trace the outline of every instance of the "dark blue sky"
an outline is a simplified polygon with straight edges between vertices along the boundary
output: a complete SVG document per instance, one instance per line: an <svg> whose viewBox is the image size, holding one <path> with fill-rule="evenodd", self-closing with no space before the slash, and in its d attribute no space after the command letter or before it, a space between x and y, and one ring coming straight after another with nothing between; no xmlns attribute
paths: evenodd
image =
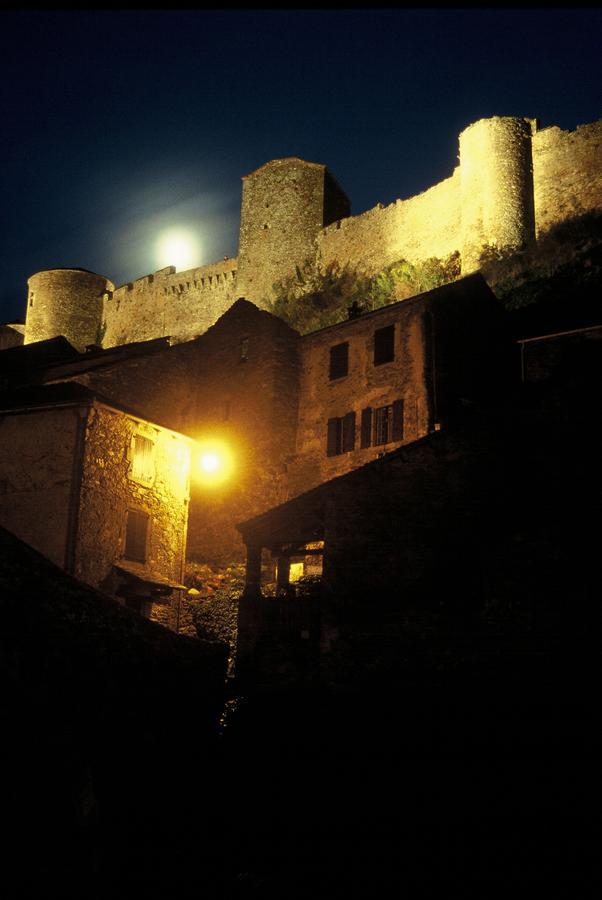
<svg viewBox="0 0 602 900"><path fill-rule="evenodd" d="M236 253L241 177L271 158L293 155L328 165L351 199L353 213L419 192L451 173L457 158L457 135L469 122L492 115L527 115L569 129L602 117L600 49L601 10L429 10L174 11L2 13L0 34L1 174L2 184L0 322L24 315L27 276L43 268L78 266L97 271L119 283L157 269L154 241L166 226L190 227L201 234L205 250L199 264Z"/></svg>

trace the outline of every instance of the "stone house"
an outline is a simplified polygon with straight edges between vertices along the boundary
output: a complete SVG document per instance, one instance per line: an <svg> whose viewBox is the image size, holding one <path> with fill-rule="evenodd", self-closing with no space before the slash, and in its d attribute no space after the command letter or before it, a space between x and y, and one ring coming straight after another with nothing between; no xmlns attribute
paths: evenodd
<svg viewBox="0 0 602 900"><path fill-rule="evenodd" d="M122 603L175 630L179 630L179 600L184 566L189 499L189 471L193 443L189 438L149 420L77 383L28 387L1 396L0 403L0 518L4 526L78 579L117 598Z"/></svg>

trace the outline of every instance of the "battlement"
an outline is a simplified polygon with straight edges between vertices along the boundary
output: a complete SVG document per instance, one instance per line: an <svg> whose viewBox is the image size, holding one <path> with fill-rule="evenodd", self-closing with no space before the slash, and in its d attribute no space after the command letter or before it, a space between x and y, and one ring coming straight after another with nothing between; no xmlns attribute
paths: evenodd
<svg viewBox="0 0 602 900"><path fill-rule="evenodd" d="M63 334L79 346L88 342L111 346L164 336L183 342L205 332L239 295L266 309L277 296L279 283L308 266L320 271L335 263L372 275L403 259L413 262L460 253L463 274L477 270L485 247L516 252L553 226L602 207L602 121L578 126L572 133L553 126L541 129L534 118L493 116L468 125L459 136L459 163L447 178L415 196L375 207L351 217L349 199L325 165L290 156L269 161L242 178L242 198L238 256L177 273L173 265L114 288L107 279L76 269L51 270L31 277L26 330L26 343Z"/></svg>

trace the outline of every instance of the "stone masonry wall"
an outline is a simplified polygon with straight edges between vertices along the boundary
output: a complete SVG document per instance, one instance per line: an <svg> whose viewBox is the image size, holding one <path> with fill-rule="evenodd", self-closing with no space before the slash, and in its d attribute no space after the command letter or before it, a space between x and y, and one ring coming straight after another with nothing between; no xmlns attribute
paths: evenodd
<svg viewBox="0 0 602 900"><path fill-rule="evenodd" d="M306 259L315 257L315 240L321 229L331 221L330 217L350 213L348 200L324 166L294 158L270 161L243 179L243 187L238 264L239 276L239 295L262 307L274 297L274 284L288 274L294 274L296 266L302 266Z"/></svg>
<svg viewBox="0 0 602 900"><path fill-rule="evenodd" d="M73 407L31 411L25 414L6 414L0 417L0 524L61 567L65 567L71 505L76 502L72 494L75 475L74 464L77 454L77 438L81 411Z"/></svg>
<svg viewBox="0 0 602 900"><path fill-rule="evenodd" d="M181 584L184 564L189 491L190 442L180 435L96 403L91 410L88 418L80 502L75 575L87 583L101 588L110 575L113 564L123 557L126 526L126 511L130 509L146 512L150 517L146 563L139 566ZM155 477L151 484L135 480L131 475L131 445L134 434L141 434L153 440ZM154 603L152 616L167 625L173 625L172 618L176 611Z"/></svg>
<svg viewBox="0 0 602 900"><path fill-rule="evenodd" d="M298 432L295 459L288 468L289 496L294 496L318 484L372 461L381 453L415 440L429 431L429 413L425 371L425 355L422 314L418 304L407 302L307 335L302 340L302 346ZM374 409L389 405L400 398L404 401L404 439L362 449L360 445L362 408L370 407ZM332 417L340 418L350 412L355 412L355 450L327 457L327 422ZM374 366L374 331L390 325L395 327L394 341L395 357L393 361ZM342 342L348 342L349 375L329 380L330 347Z"/></svg>
<svg viewBox="0 0 602 900"><path fill-rule="evenodd" d="M203 336L195 395L195 411L192 416L189 433L199 439L211 436L221 439L233 450L234 466L231 478L222 485L211 487L192 481L188 550L188 556L201 562L227 562L244 558L243 544L234 524L286 500L284 483L285 465L294 452L298 396L298 334L277 318L240 299L214 327ZM245 359L241 358L241 341L246 341L244 352Z"/></svg>
<svg viewBox="0 0 602 900"><path fill-rule="evenodd" d="M566 132L555 126L538 131L533 138L533 170L536 226L538 234L561 222L594 210L602 210L602 119L597 122L580 126L573 132Z"/></svg>
<svg viewBox="0 0 602 900"><path fill-rule="evenodd" d="M112 293L105 294L102 332L102 346L108 347L166 336L178 341L190 340L207 330L231 304L236 296L237 259L227 259L212 264L180 272L171 267L120 286Z"/></svg>
<svg viewBox="0 0 602 900"><path fill-rule="evenodd" d="M434 256L443 258L460 249L460 190L459 169L452 176L421 194L407 200L398 200L386 207L379 205L360 215L340 220L323 229L317 237L317 264L322 270L334 262L373 274L401 259L415 261Z"/></svg>

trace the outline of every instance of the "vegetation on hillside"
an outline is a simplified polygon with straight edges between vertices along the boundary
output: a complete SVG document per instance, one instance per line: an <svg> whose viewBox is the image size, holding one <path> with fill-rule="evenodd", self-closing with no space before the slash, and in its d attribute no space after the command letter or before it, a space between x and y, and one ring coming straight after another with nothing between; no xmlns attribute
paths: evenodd
<svg viewBox="0 0 602 900"><path fill-rule="evenodd" d="M359 312L372 311L388 304L414 296L458 279L461 274L461 256L457 252L444 259L430 258L414 264L403 259L393 263L375 275L369 275L362 271L336 261L318 271L310 258L292 274L274 285L276 299L268 305L271 311L303 334L346 320L353 304ZM492 246L484 247L480 262L480 270L495 294L508 311L517 311L527 307L547 307L556 302L566 302L566 293L597 296L602 282L602 214L588 213L555 226L539 236L536 243L522 251L509 253Z"/></svg>
<svg viewBox="0 0 602 900"><path fill-rule="evenodd" d="M371 276L348 265L342 266L335 261L322 270L316 270L312 260L308 260L291 275L275 284L276 299L270 304L271 311L302 333L307 333L344 320L348 317L348 308L354 304L362 311L370 311L396 301L405 299L457 279L460 275L460 256L457 252L446 259L431 258L415 264L400 259L375 275Z"/></svg>

